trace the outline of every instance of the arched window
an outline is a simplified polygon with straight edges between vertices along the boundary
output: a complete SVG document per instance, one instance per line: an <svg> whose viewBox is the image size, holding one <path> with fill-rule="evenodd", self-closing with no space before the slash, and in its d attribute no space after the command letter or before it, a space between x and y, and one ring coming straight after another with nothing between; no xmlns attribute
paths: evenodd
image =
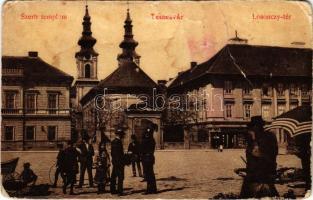
<svg viewBox="0 0 313 200"><path fill-rule="evenodd" d="M90 64L86 64L85 67L85 78L90 78L91 76L91 68Z"/></svg>

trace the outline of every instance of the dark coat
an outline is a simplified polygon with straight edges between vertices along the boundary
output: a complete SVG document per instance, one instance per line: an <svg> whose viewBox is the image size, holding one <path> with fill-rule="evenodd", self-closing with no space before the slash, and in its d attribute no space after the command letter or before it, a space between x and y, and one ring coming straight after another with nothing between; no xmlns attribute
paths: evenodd
<svg viewBox="0 0 313 200"><path fill-rule="evenodd" d="M89 144L87 149L86 143L83 143L78 146L81 151L79 159L81 163L82 162L91 163L92 165L94 153L94 149L92 145L90 144Z"/></svg>
<svg viewBox="0 0 313 200"><path fill-rule="evenodd" d="M124 154L123 145L121 139L117 138L115 138L111 143L111 150L112 164L118 166L123 166L124 164L123 160L124 156Z"/></svg>
<svg viewBox="0 0 313 200"><path fill-rule="evenodd" d="M28 183L29 183L35 180L36 178L37 180L37 175L34 173L32 169L24 169L21 174L20 176L22 181Z"/></svg>
<svg viewBox="0 0 313 200"><path fill-rule="evenodd" d="M154 139L152 136L147 138L145 137L143 138L141 148L142 157L142 161L144 164L153 165L155 161L154 154L156 144Z"/></svg>
<svg viewBox="0 0 313 200"><path fill-rule="evenodd" d="M258 148L257 150L255 145L248 146L246 150L247 164L247 178L254 182L261 182L265 183L269 182L273 182L273 178L275 177L277 165L276 160L278 153L278 147L276 137L273 133L269 132L265 132L261 134L260 138L258 138L256 142Z"/></svg>
<svg viewBox="0 0 313 200"><path fill-rule="evenodd" d="M73 173L77 174L78 172L78 154L79 154L75 148L73 147L69 147L64 150L64 162L63 164L64 168L63 168L65 173Z"/></svg>
<svg viewBox="0 0 313 200"><path fill-rule="evenodd" d="M152 137L148 137L150 138L143 138L142 142L141 149L142 154L146 154L151 153L149 154L154 154L156 144L154 138Z"/></svg>
<svg viewBox="0 0 313 200"><path fill-rule="evenodd" d="M128 147L128 152L132 152L134 154L139 155L141 150L140 148L140 144L136 141L134 141L130 143Z"/></svg>
<svg viewBox="0 0 313 200"><path fill-rule="evenodd" d="M65 154L64 150L60 150L57 156L57 161L56 166L62 171L64 168L64 160Z"/></svg>

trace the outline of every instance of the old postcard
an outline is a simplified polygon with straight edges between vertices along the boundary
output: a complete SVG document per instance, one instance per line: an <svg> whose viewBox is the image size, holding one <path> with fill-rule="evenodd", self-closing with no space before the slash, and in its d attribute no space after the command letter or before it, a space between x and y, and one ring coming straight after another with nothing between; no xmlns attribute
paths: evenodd
<svg viewBox="0 0 313 200"><path fill-rule="evenodd" d="M310 3L303 1L93 1L17 1L5 1L2 6L1 117L1 196L24 198L113 199L237 199L271 197L291 199L309 197L311 193L311 170L312 94L312 9Z"/></svg>

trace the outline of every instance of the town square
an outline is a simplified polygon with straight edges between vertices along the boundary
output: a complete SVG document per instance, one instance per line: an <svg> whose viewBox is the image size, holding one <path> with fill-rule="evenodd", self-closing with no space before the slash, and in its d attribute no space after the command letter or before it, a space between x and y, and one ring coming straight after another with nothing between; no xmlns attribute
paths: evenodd
<svg viewBox="0 0 313 200"><path fill-rule="evenodd" d="M145 186L140 177L132 177L130 166L126 167L125 172L125 189L126 195L119 198L125 198L160 199L176 199L183 198L183 199L196 197L200 199L205 199L212 198L219 193L233 193L238 195L241 185L243 179L234 173L234 168L240 168L245 166L239 156L244 156L244 150L226 150L222 153L214 150L184 150L168 151L165 150L156 152L156 169L157 183L159 190L159 194L143 195ZM22 154L20 162L16 170L21 171L23 162L34 160L40 160L40 162L33 162L32 166L38 175L38 183L46 184L50 182L49 178L49 172L50 168L55 162L56 152L26 152L21 154L10 152L2 152L2 159L9 159ZM87 184L81 189L74 189L78 195L72 196L62 194L62 182L60 179L56 189L50 189L51 195L42 197L43 198L118 198L110 194L107 189L107 193L98 195L95 188L89 188ZM299 168L301 165L300 160L291 155L282 154L278 156L278 167L295 167ZM288 187L289 183L276 186L281 194L287 193L288 190L292 188L298 198L303 197L303 188L296 188Z"/></svg>

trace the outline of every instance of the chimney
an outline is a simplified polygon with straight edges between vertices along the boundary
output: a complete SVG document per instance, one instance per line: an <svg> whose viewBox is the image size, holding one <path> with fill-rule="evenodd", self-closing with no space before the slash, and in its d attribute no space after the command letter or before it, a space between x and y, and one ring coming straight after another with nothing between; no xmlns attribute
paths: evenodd
<svg viewBox="0 0 313 200"><path fill-rule="evenodd" d="M29 51L28 54L29 57L37 58L38 56L38 52L36 51Z"/></svg>
<svg viewBox="0 0 313 200"><path fill-rule="evenodd" d="M197 62L192 61L190 64L191 69L195 68L197 66Z"/></svg>

